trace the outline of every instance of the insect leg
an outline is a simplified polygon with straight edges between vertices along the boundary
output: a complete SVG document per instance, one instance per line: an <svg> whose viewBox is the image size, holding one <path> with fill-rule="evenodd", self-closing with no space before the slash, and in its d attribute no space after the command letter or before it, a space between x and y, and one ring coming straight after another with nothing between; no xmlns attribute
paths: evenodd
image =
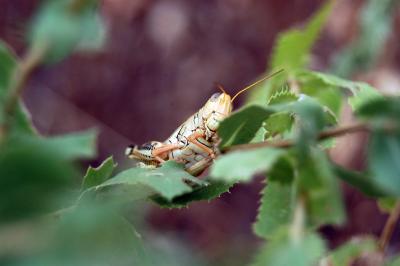
<svg viewBox="0 0 400 266"><path fill-rule="evenodd" d="M194 133L187 137L188 141L192 143L209 154L212 159L215 158L215 154L213 150L202 143L197 139L202 138L206 138L205 133L195 132Z"/></svg>
<svg viewBox="0 0 400 266"><path fill-rule="evenodd" d="M155 148L152 150L152 154L156 160L162 163L166 161L162 158L163 156L165 159L165 155L167 155L167 153L176 149L178 149L182 148L182 145L174 144L165 144L160 147Z"/></svg>
<svg viewBox="0 0 400 266"><path fill-rule="evenodd" d="M211 158L205 158L199 161L187 168L186 169L187 172L194 176L196 176L198 175L205 169L209 166L212 160Z"/></svg>

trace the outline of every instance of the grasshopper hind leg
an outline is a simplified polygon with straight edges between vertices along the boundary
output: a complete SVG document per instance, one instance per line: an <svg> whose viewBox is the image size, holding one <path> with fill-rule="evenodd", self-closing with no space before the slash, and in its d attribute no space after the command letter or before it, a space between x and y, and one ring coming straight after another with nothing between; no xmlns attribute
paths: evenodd
<svg viewBox="0 0 400 266"><path fill-rule="evenodd" d="M185 170L190 174L194 176L197 176L201 174L206 168L210 166L213 160L212 158L206 158L205 156L205 158L187 167L185 167Z"/></svg>

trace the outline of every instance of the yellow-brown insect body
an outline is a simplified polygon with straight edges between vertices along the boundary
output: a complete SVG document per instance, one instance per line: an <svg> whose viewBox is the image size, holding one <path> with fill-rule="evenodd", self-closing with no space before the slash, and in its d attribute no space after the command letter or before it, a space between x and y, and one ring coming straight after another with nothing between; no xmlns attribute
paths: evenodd
<svg viewBox="0 0 400 266"><path fill-rule="evenodd" d="M193 175L198 175L211 164L218 153L218 148L219 138L217 134L217 130L221 122L232 113L232 103L236 97L245 91L268 78L281 72L280 70L248 86L240 91L233 97L226 93L224 89L220 86L221 93L214 93L211 97L199 111L190 117L181 125L176 129L170 137L163 142L154 141L138 146L131 146L127 148L126 155L130 158L138 160L141 164L157 166L167 160L174 160L183 164L186 170Z"/></svg>
<svg viewBox="0 0 400 266"><path fill-rule="evenodd" d="M212 160L218 152L217 147L219 140L216 132L221 121L230 115L232 109L231 96L225 93L215 93L200 110L184 122L164 143L169 144L176 144L181 146L181 148L172 150L168 153L168 159L177 161L184 164L189 173L196 175L208 167ZM198 136L195 141L193 136Z"/></svg>

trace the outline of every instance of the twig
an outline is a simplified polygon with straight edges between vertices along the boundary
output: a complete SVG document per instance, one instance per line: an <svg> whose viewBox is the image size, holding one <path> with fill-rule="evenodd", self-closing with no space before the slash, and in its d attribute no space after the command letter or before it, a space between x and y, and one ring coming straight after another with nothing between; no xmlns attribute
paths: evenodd
<svg viewBox="0 0 400 266"><path fill-rule="evenodd" d="M6 115L12 115L15 110L16 105L18 102L19 98L22 93L24 86L33 70L40 64L44 57L45 53L47 49L47 45L36 45L31 48L26 55L20 62L17 70L14 76L13 82L14 82L4 108Z"/></svg>
<svg viewBox="0 0 400 266"><path fill-rule="evenodd" d="M297 244L300 244L304 234L305 214L305 201L304 197L300 195L297 199L296 204L294 211L293 221L290 230L290 235L293 242Z"/></svg>
<svg viewBox="0 0 400 266"><path fill-rule="evenodd" d="M365 123L361 122L357 122L352 124L335 128L330 130L322 131L319 135L317 139L322 140L347 134L364 131L369 131L369 126ZM256 143L242 144L233 146L228 148L223 151L225 152L230 151L241 150L245 150L265 147L286 148L292 147L296 142L293 140L283 140L279 141L268 141Z"/></svg>
<svg viewBox="0 0 400 266"><path fill-rule="evenodd" d="M381 235L379 242L379 248L381 252L384 252L391 238L396 225L398 220L400 216L400 200L398 200L394 208L391 212L387 220Z"/></svg>

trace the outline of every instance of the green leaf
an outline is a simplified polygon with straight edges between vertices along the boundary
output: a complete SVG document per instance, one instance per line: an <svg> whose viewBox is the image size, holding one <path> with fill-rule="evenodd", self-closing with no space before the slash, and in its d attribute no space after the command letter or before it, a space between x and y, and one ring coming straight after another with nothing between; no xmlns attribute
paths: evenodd
<svg viewBox="0 0 400 266"><path fill-rule="evenodd" d="M280 182L278 183L286 184L291 183L294 179L294 168L291 157L285 155L283 156L282 156L275 162L268 175L268 180L271 181Z"/></svg>
<svg viewBox="0 0 400 266"><path fill-rule="evenodd" d="M356 111L364 104L373 101L382 97L382 96L376 89L371 86L367 84L362 84L357 87L357 90L353 90L353 97L348 98L348 101L354 111Z"/></svg>
<svg viewBox="0 0 400 266"><path fill-rule="evenodd" d="M318 37L321 30L324 25L332 7L332 1L327 1L313 16L304 28L303 30L292 29L279 34L278 38L275 42L272 55L271 56L269 70L285 68L285 74L260 86L250 93L248 102L255 102L262 103L268 96L273 94L275 90L279 89L288 78L296 69L306 68L310 58L311 50Z"/></svg>
<svg viewBox="0 0 400 266"><path fill-rule="evenodd" d="M105 43L106 39L106 35L107 35L103 20L102 21L101 17L97 14L89 16L85 16L83 19L85 20L81 23L85 26L82 29L81 39L76 48L77 51L87 52L98 51L102 49Z"/></svg>
<svg viewBox="0 0 400 266"><path fill-rule="evenodd" d="M299 118L299 123L300 131L297 138L296 145L301 153L306 153L309 148L316 140L319 132L322 130L326 123L326 117L322 106L315 100L304 95L300 101L296 102L289 106L292 110Z"/></svg>
<svg viewBox="0 0 400 266"><path fill-rule="evenodd" d="M210 175L213 180L221 180L227 182L246 181L250 181L254 174L261 173L269 170L280 156L281 156L286 152L283 150L272 148L262 148L253 150L232 152L226 155L220 156L211 167Z"/></svg>
<svg viewBox="0 0 400 266"><path fill-rule="evenodd" d="M342 245L338 248L333 251L330 256L330 260L333 266L337 266L352 265L353 260L365 253L375 251L377 247L376 241L370 237L364 237L362 238L355 238L348 242Z"/></svg>
<svg viewBox="0 0 400 266"><path fill-rule="evenodd" d="M17 60L12 50L4 43L0 41L0 125L5 123L7 119L11 119L3 113L5 105L5 101L8 99L12 85L13 80L13 76L17 66ZM35 134L36 132L31 123L29 114L22 103L18 103L15 112L13 119L10 123L9 131L12 133L18 132L19 133L31 134Z"/></svg>
<svg viewBox="0 0 400 266"><path fill-rule="evenodd" d="M264 132L262 140L266 139L275 135L284 133L286 131L290 130L294 121L292 114L289 112L279 112L273 114L269 117L267 119L264 123L264 129L260 128L259 132L257 134L261 131ZM290 103L298 100L298 96L289 90L291 89L287 85L283 85L281 89L273 94L268 100L267 105L276 106L283 106Z"/></svg>
<svg viewBox="0 0 400 266"><path fill-rule="evenodd" d="M377 131L372 134L369 146L368 147L368 157L369 167L371 171L373 180L384 190L392 195L400 196L400 133L387 134L381 130Z"/></svg>
<svg viewBox="0 0 400 266"><path fill-rule="evenodd" d="M386 121L399 123L400 119L399 120L400 114L400 97L379 97L381 98L376 98L360 105L356 113L357 116L364 118L371 118L377 121Z"/></svg>
<svg viewBox="0 0 400 266"><path fill-rule="evenodd" d="M75 168L71 163L72 160L92 157L95 153L94 149L95 135L93 131L72 134L48 138L41 138L36 136L21 134L15 134L8 137L0 147L0 193L0 212L1 219L18 219L32 216L38 213L48 212L60 206L60 201L67 189L71 189L72 181L77 177L77 172Z"/></svg>
<svg viewBox="0 0 400 266"><path fill-rule="evenodd" d="M283 184L276 182L270 180L264 188L262 192L261 203L259 208L257 217L256 221L253 225L253 229L256 235L267 239L273 236L280 226L285 226L289 224L292 217L293 207L292 200L293 202L293 194L294 190L291 184Z"/></svg>
<svg viewBox="0 0 400 266"><path fill-rule="evenodd" d="M383 1L367 0L359 13L358 20L360 24L358 31L357 37L334 58L332 70L331 71L342 76L351 76L356 72L365 72L376 62L385 46L386 41L394 26L393 23L397 8L396 6L400 3L396 0L381 0Z"/></svg>
<svg viewBox="0 0 400 266"><path fill-rule="evenodd" d="M377 204L378 202L378 206L381 212L387 213L389 214L393 211L396 206L398 200L396 198L390 197L386 197L378 199Z"/></svg>
<svg viewBox="0 0 400 266"><path fill-rule="evenodd" d="M71 1L65 0L59 0L57 1L45 1L40 11L34 19L30 35L32 44L31 45L35 47L46 47L46 61L51 62L59 61L67 56L77 48L82 48L86 49L93 48L97 48L103 43L105 35L102 22L96 12L97 1L90 1L91 3L83 5L79 10L74 10L71 6Z"/></svg>
<svg viewBox="0 0 400 266"><path fill-rule="evenodd" d="M350 90L353 96L348 99L349 103L354 111L357 111L360 106L368 102L382 97L380 93L374 88L368 84L363 82L357 82L346 80L330 74L312 71L301 71L297 73L297 74L300 79L302 79L302 82L306 84L314 83L319 82L321 87L321 85L343 88Z"/></svg>
<svg viewBox="0 0 400 266"><path fill-rule="evenodd" d="M11 123L10 134L19 134L24 133L22 134L38 135L36 128L33 126L30 113L29 112L26 108L22 101L20 101L17 104L13 119Z"/></svg>
<svg viewBox="0 0 400 266"><path fill-rule="evenodd" d="M81 198L84 198L85 194L89 194L95 192L107 195L106 192L111 192L111 197L119 197L121 201L126 201L144 199L155 194L158 194L169 201L178 196L192 192L193 188L186 182L190 182L197 185L205 185L205 182L192 176L184 170L183 166L173 161L168 161L159 168L132 168L124 171L100 185L89 189L84 192Z"/></svg>
<svg viewBox="0 0 400 266"><path fill-rule="evenodd" d="M256 143L263 142L265 139L267 132L265 128L264 127L260 127L253 138L249 143Z"/></svg>
<svg viewBox="0 0 400 266"><path fill-rule="evenodd" d="M152 197L152 200L164 208L178 208L187 207L189 203L196 201L200 201L205 200L209 201L217 197L219 197L224 193L228 192L233 185L233 183L217 182L211 182L207 185L192 189L193 191L174 198L171 202L162 197L157 195Z"/></svg>
<svg viewBox="0 0 400 266"><path fill-rule="evenodd" d="M0 96L0 100L3 101L8 92L7 89L10 87L12 79L17 63L14 53L12 51L4 42L0 41Z"/></svg>
<svg viewBox="0 0 400 266"><path fill-rule="evenodd" d="M75 168L61 156L62 152L60 146L55 149L48 146L45 139L40 139L36 137L28 135L19 135L18 137L8 138L1 144L0 149L0 222L30 217L48 212L60 207L60 200L63 196L66 190L70 189L74 179L78 176Z"/></svg>
<svg viewBox="0 0 400 266"><path fill-rule="evenodd" d="M111 156L104 161L103 161L101 165L96 168L94 168L90 166L89 167L83 179L82 188L83 189L87 189L91 187L99 185L109 179L114 169L116 168L117 164L113 162L113 157Z"/></svg>
<svg viewBox="0 0 400 266"><path fill-rule="evenodd" d="M26 259L26 264L21 265L38 265L42 266L61 265L98 265L100 266L113 265L121 266L126 265L139 265L148 266L153 265L150 257L144 249L141 237L134 229L130 223L113 211L112 206L96 204L85 204L77 207L71 211L64 213L60 220L54 220L53 231L53 235L40 252L33 253L37 256Z"/></svg>
<svg viewBox="0 0 400 266"><path fill-rule="evenodd" d="M321 30L324 25L326 20L330 13L332 6L332 1L327 1L327 3L318 10L313 16L303 30L291 30L284 32L279 35L275 45L271 59L271 65L270 69L283 68L289 72L294 69L303 68L307 66L312 48L318 37Z"/></svg>
<svg viewBox="0 0 400 266"><path fill-rule="evenodd" d="M335 175L352 186L359 190L366 195L372 197L380 197L386 195L385 191L381 189L367 173L363 173L354 171L351 171L334 164L333 168Z"/></svg>
<svg viewBox="0 0 400 266"><path fill-rule="evenodd" d="M335 114L335 116L339 116L341 109L343 94L339 87L326 83L312 74L310 75L304 73L311 73L306 71L302 71L298 73L297 79L300 85L300 91L305 94L317 100L323 106L325 106Z"/></svg>
<svg viewBox="0 0 400 266"><path fill-rule="evenodd" d="M264 126L268 133L267 137L273 136L277 134L281 134L291 129L294 119L290 112L280 112L271 115L265 122L265 126ZM281 90L273 94L269 99L267 105L280 105L289 103L297 101L298 97L294 93L290 92L290 88L288 86L284 86Z"/></svg>
<svg viewBox="0 0 400 266"><path fill-rule="evenodd" d="M292 92L291 92L289 87L288 86L284 86L281 90L274 93L269 99L267 103L269 105L274 105L288 103L293 102L298 100L298 97Z"/></svg>
<svg viewBox="0 0 400 266"><path fill-rule="evenodd" d="M326 224L342 224L345 219L345 215L340 188L338 183L334 176L329 162L324 152L318 149L311 149L308 154L299 154L298 164L297 168L299 181L299 193L306 196L306 206L308 213L309 221L312 226L318 226Z"/></svg>
<svg viewBox="0 0 400 266"><path fill-rule="evenodd" d="M284 233L280 229L266 245L264 245L256 257L253 266L263 266L267 265L276 266L285 266L289 265L304 266L317 265L318 260L324 255L326 248L323 240L316 233L307 233L301 240L297 242L290 239L286 232Z"/></svg>
<svg viewBox="0 0 400 266"><path fill-rule="evenodd" d="M233 113L227 118L222 121L218 129L218 134L222 140L220 146L222 147L226 147L238 144L248 143L253 139L257 132L261 127L264 120L270 116L274 112L273 109L267 108L260 105L254 105L249 105Z"/></svg>
<svg viewBox="0 0 400 266"><path fill-rule="evenodd" d="M266 136L274 136L278 134L282 134L285 132L290 130L294 121L294 116L287 112L280 112L278 113L273 114L265 121L265 125L264 127L266 130L268 135Z"/></svg>
<svg viewBox="0 0 400 266"><path fill-rule="evenodd" d="M400 266L400 256L395 256L394 258L390 259L390 261L386 264L384 265L387 266Z"/></svg>
<svg viewBox="0 0 400 266"><path fill-rule="evenodd" d="M66 160L71 160L80 159L87 158L85 159L92 158L96 153L95 148L97 133L94 129L82 132L74 133L58 136L46 138L40 138L36 140L41 146L42 144L42 149L46 149L53 152L57 154L59 158Z"/></svg>

